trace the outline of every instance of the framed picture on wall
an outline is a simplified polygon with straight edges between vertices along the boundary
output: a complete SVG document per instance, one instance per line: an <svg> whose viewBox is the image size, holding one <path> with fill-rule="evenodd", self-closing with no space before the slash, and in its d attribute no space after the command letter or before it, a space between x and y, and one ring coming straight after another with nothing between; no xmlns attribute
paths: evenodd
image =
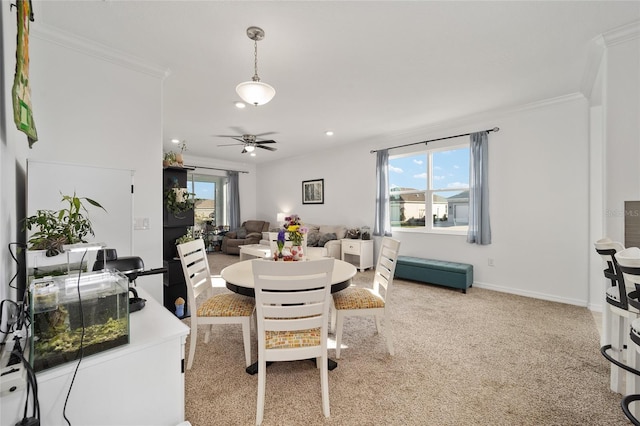
<svg viewBox="0 0 640 426"><path fill-rule="evenodd" d="M315 180L302 181L302 200L303 204L324 204L324 179L315 179Z"/></svg>

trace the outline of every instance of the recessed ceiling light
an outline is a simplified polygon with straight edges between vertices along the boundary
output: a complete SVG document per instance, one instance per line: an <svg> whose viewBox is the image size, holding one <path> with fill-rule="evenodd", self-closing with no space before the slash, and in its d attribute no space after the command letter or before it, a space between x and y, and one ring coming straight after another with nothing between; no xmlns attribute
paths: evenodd
<svg viewBox="0 0 640 426"><path fill-rule="evenodd" d="M171 138L171 142L175 144L181 143L180 142L180 140L178 139L174 139L176 138L172 139Z"/></svg>
<svg viewBox="0 0 640 426"><path fill-rule="evenodd" d="M246 104L242 102L239 101L235 103L235 106L240 109L242 109L246 107Z"/></svg>
<svg viewBox="0 0 640 426"><path fill-rule="evenodd" d="M333 136L334 134L334 132L329 130L330 131L326 131L325 134L327 136Z"/></svg>

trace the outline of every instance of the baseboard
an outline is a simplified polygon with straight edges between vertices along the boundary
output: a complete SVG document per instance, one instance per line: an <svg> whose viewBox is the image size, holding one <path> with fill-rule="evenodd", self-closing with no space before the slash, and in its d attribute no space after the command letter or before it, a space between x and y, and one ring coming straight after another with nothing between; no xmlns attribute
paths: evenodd
<svg viewBox="0 0 640 426"><path fill-rule="evenodd" d="M584 307L588 306L587 300L583 300L567 298L563 298L543 293L517 289L474 281L472 288L479 288L502 292L512 294L528 297L544 300L567 304Z"/></svg>

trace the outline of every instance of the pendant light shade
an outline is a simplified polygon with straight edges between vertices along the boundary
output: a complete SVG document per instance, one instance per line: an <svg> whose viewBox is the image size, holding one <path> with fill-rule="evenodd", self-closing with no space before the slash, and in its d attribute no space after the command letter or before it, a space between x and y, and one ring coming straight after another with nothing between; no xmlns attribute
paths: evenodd
<svg viewBox="0 0 640 426"><path fill-rule="evenodd" d="M275 89L268 84L258 81L248 81L240 83L236 87L236 91L240 98L247 103L257 106L267 104L275 95Z"/></svg>
<svg viewBox="0 0 640 426"><path fill-rule="evenodd" d="M257 42L263 39L265 34L261 28L252 26L248 28L246 32L248 37L254 41L254 75L251 81L242 82L236 86L236 92L245 102L257 106L267 104L275 95L275 90L271 85L261 82L258 75L257 62Z"/></svg>

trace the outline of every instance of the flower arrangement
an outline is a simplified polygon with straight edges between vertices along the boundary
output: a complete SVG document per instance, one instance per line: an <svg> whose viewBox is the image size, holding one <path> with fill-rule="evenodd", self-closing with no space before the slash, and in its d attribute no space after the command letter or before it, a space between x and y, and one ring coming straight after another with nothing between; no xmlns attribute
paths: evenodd
<svg viewBox="0 0 640 426"><path fill-rule="evenodd" d="M284 247L285 243L285 230L283 229L278 231L277 239L278 257L281 258L282 256L282 251Z"/></svg>
<svg viewBox="0 0 640 426"><path fill-rule="evenodd" d="M298 215L292 215L285 218L285 222L283 227L285 231L289 232L289 239L294 246L301 246L304 238L304 234L308 232L307 228L303 226Z"/></svg>

